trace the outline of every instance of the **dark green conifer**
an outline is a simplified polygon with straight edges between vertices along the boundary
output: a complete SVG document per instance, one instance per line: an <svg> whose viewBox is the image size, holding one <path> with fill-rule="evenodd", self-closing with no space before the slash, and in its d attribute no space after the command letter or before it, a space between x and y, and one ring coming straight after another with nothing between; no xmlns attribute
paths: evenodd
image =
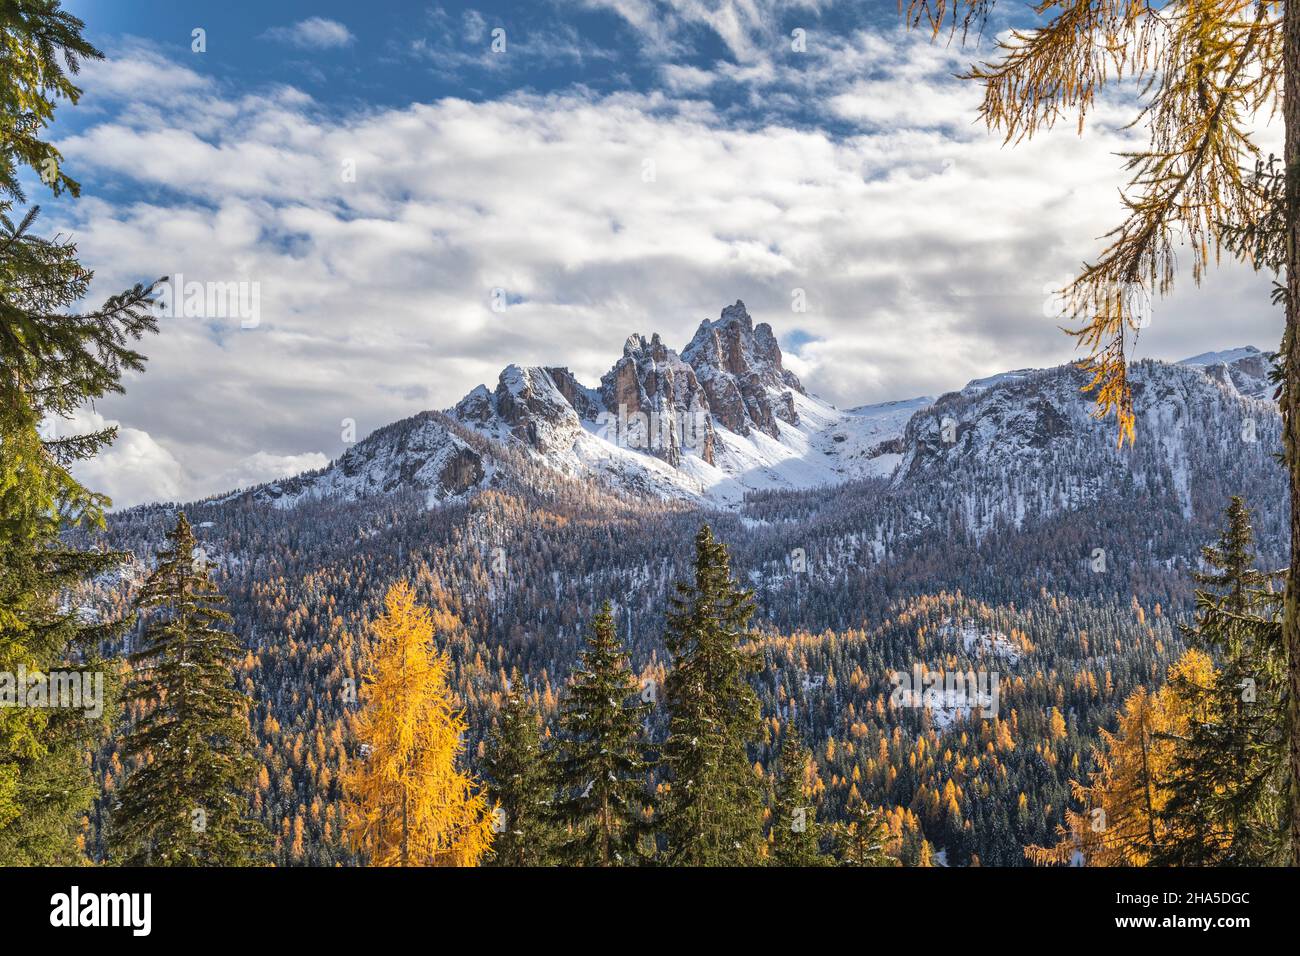
<svg viewBox="0 0 1300 956"><path fill-rule="evenodd" d="M118 860L125 865L234 866L254 863L261 851L265 833L249 814L249 801L256 764L248 719L251 701L237 689L234 668L242 650L237 639L224 627L232 619L218 606L225 602L212 580L207 562L183 513L143 588L137 604L147 615L141 648L131 656L133 671L126 697L139 714L126 739L124 751L130 769L112 817L112 840Z"/></svg>
<svg viewBox="0 0 1300 956"><path fill-rule="evenodd" d="M83 22L59 9L58 0L9 0L0 6L0 672L33 674L76 670L104 675L103 717L89 721L83 711L63 708L0 708L0 865L66 864L85 860L78 838L79 823L97 794L86 753L97 745L114 715L112 670L100 660L131 620L87 619L66 595L84 581L119 564L123 555L70 541L64 531L102 528L107 498L83 487L69 472L71 463L89 458L114 439L112 427L89 434L74 434L66 421L92 400L120 390L122 373L142 370L144 359L132 344L157 326L149 310L153 287L138 286L91 312L70 311L87 293L92 274L79 264L74 244L33 235L38 209L15 214L14 203L24 198L16 176L22 167L32 168L55 193L78 188L60 167L59 152L42 138L60 98L75 102L80 92L66 74L76 72L81 58L101 56L81 35Z"/></svg>
<svg viewBox="0 0 1300 956"><path fill-rule="evenodd" d="M491 798L497 805L495 833L490 864L504 866L535 866L548 864L553 840L549 821L551 792L542 744L541 717L530 702L522 680L516 675L512 680L507 698L487 743L484 770Z"/></svg>
<svg viewBox="0 0 1300 956"><path fill-rule="evenodd" d="M42 136L51 123L58 100L63 99L75 105L82 93L68 75L78 73L82 59L102 59L102 54L83 37L84 22L61 8L61 0L7 0L0 4L0 194L25 199L18 178L19 166L27 166L57 195L65 190L78 196L80 186L63 171L61 153Z"/></svg>
<svg viewBox="0 0 1300 956"><path fill-rule="evenodd" d="M885 848L889 838L888 829L879 810L870 806L864 800L849 808L850 819L848 823L837 823L833 829L836 858L839 866L872 867L898 866L899 861L886 853ZM918 834L916 855L919 859L921 842Z"/></svg>
<svg viewBox="0 0 1300 956"><path fill-rule="evenodd" d="M1171 795L1163 811L1168 833L1179 835L1154 856L1152 864L1173 866L1278 865L1287 862L1289 807L1287 779L1286 659L1281 630L1282 596L1271 589L1271 576L1257 569L1250 514L1241 497L1233 497L1226 512L1227 524L1217 545L1201 549L1209 571L1194 575L1197 583L1209 586L1196 592L1198 614L1195 626L1183 629L1190 643L1212 655L1218 672L1208 687L1177 680L1174 688L1190 703L1191 723L1185 738L1176 741L1173 775L1168 783Z"/></svg>
<svg viewBox="0 0 1300 956"><path fill-rule="evenodd" d="M648 800L644 725L646 706L638 698L641 690L616 631L610 605L607 601L592 623L586 646L562 699L553 767L558 794L555 805L555 818L561 830L558 857L560 863L589 866L631 865L639 860L638 843L644 831L644 815Z"/></svg>
<svg viewBox="0 0 1300 956"><path fill-rule="evenodd" d="M807 794L805 785L806 769L812 755L801 741L797 729L791 724L786 724L778 764L778 776L772 812L769 860L775 866L815 866L824 862L819 848L821 827L816 820L816 808Z"/></svg>
<svg viewBox="0 0 1300 956"><path fill-rule="evenodd" d="M731 578L728 552L706 525L697 533L694 582L678 582L668 618L666 644L673 661L664 689L671 722L661 756L670 787L661 824L668 861L680 865L749 865L757 861L762 843L762 790L749 758L749 746L757 743L761 728L759 699L748 680L759 664L748 643L747 625L754 612L751 592L741 589Z"/></svg>

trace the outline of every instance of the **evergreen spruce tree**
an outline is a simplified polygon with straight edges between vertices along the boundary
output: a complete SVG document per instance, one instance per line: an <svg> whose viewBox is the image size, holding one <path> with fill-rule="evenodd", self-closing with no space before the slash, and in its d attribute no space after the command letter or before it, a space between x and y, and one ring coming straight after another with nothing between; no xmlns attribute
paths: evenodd
<svg viewBox="0 0 1300 956"><path fill-rule="evenodd" d="M884 850L889 838L888 829L878 809L871 807L864 801L860 801L850 809L850 822L836 824L833 829L836 858L839 866L872 867L886 867L898 865L898 861ZM922 845L917 852L918 858L923 855L926 844L921 840Z"/></svg>
<svg viewBox="0 0 1300 956"><path fill-rule="evenodd" d="M147 617L141 648L131 656L133 672L126 697L137 715L123 748L131 768L112 816L112 834L117 857L124 865L203 866L245 866L258 858L264 834L259 823L249 818L249 797L256 768L248 717L251 701L236 688L235 664L243 652L235 636L223 628L232 618L218 607L223 602L185 516L181 514L137 600Z"/></svg>
<svg viewBox="0 0 1300 956"><path fill-rule="evenodd" d="M1244 615L1254 602L1253 592L1267 584L1268 576L1255 568L1254 537L1249 510L1240 496L1232 496L1226 510L1227 526L1222 532L1217 546L1202 547L1203 559L1213 570L1192 575L1197 583L1216 589L1216 605L1233 614ZM1204 635L1204 641L1213 647L1221 647L1236 652L1239 635L1230 629L1224 629L1216 625L1216 629Z"/></svg>
<svg viewBox="0 0 1300 956"><path fill-rule="evenodd" d="M705 525L695 537L695 581L678 583L668 618L666 644L673 661L664 690L671 721L661 757L670 785L661 824L668 862L680 865L749 865L757 862L762 842L762 793L747 752L761 731L759 700L748 679L759 664L746 645L748 623L754 611L751 593L738 587L731 577L728 552Z"/></svg>
<svg viewBox="0 0 1300 956"><path fill-rule="evenodd" d="M529 701L521 680L516 675L511 683L507 699L487 743L484 769L490 797L496 801L497 810L494 815L496 835L492 847L492 864L505 866L540 866L549 862L552 840L549 822L551 791L542 745L541 717Z"/></svg>
<svg viewBox="0 0 1300 956"><path fill-rule="evenodd" d="M1154 856L1152 864L1177 866L1278 865L1288 862L1289 792L1286 775L1286 657L1281 628L1282 596L1269 588L1271 577L1257 569L1250 515L1241 497L1233 497L1227 510L1227 524L1216 546L1201 549L1210 571L1194 575L1197 582L1208 587L1196 591L1198 614L1195 627L1184 629L1190 643L1214 657L1218 668L1205 680L1173 679L1170 686L1185 701L1190 717L1186 735L1176 740L1173 772L1167 784L1171 794L1162 812L1166 832L1179 835Z"/></svg>
<svg viewBox="0 0 1300 956"><path fill-rule="evenodd" d="M83 37L85 22L61 9L61 0L6 0L0 7L0 196L10 196L20 201L25 199L18 178L19 166L26 166L40 176L56 195L66 190L75 196L79 194L79 185L62 170L62 155L41 135L51 123L58 100L63 99L75 105L82 93L67 74L78 74L82 59L102 59L102 54Z"/></svg>
<svg viewBox="0 0 1300 956"><path fill-rule="evenodd" d="M637 699L640 689L627 655L617 635L610 604L606 602L592 623L585 648L569 681L561 706L553 765L557 792L554 817L561 830L558 858L561 863L589 866L631 865L638 861L638 842L644 831L643 814L648 803L644 729L646 707Z"/></svg>
<svg viewBox="0 0 1300 956"><path fill-rule="evenodd" d="M114 439L114 428L83 435L62 433L65 420L91 400L121 389L122 372L143 369L144 358L131 345L157 326L149 311L153 287L138 286L87 314L67 311L86 295L92 275L77 262L75 245L34 236L37 208L16 215L13 204L24 199L17 177L20 166L30 167L55 191L77 192L77 185L60 169L61 156L42 136L60 99L76 102L80 92L66 75L77 71L80 60L101 55L81 37L83 23L60 9L57 0L9 0L0 7L0 672L32 674L76 670L104 673L107 698L100 722L68 709L0 708L0 866L70 863L85 859L77 829L96 792L85 753L95 746L113 720L112 672L100 659L108 643L126 631L131 620L86 622L59 598L72 587L118 564L124 555L70 545L60 534L73 527L101 528L107 499L84 488L68 471L70 463L89 458Z"/></svg>
<svg viewBox="0 0 1300 956"><path fill-rule="evenodd" d="M772 808L770 862L778 866L811 866L823 864L824 860L820 853L820 826L816 820L816 810L806 791L806 769L812 755L801 741L797 729L790 723L785 729L778 764L778 776L775 799Z"/></svg>

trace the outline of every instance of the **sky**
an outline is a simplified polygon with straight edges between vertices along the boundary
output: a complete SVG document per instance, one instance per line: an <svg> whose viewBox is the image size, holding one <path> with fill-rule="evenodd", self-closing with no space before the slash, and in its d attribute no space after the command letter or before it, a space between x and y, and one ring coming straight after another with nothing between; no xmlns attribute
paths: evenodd
<svg viewBox="0 0 1300 956"><path fill-rule="evenodd" d="M52 134L82 197L52 199L33 178L26 193L42 205L42 231L72 238L95 277L92 300L165 275L243 295L163 317L161 334L144 342L148 369L66 427L117 422L119 441L78 475L123 507L150 500L191 500L327 464L356 437L424 409L448 407L510 363L568 366L590 386L616 361L629 334L658 332L675 348L737 298L776 332L789 366L811 391L842 407L944 392L1005 369L1057 365L1079 357L1058 327L1052 292L1105 246L1101 237L1121 221L1122 151L1142 144L1130 94L1122 89L1096 105L1081 137L1072 122L1015 146L978 121L979 88L955 75L985 55L1022 6L1004 3L982 37L961 45L904 30L894 0L538 0L526 2L193 2L68 0L106 59L83 66L81 102L60 107ZM1276 349L1282 317L1269 303L1269 279L1227 264L1156 304L1135 355L1171 359L1247 344Z"/></svg>

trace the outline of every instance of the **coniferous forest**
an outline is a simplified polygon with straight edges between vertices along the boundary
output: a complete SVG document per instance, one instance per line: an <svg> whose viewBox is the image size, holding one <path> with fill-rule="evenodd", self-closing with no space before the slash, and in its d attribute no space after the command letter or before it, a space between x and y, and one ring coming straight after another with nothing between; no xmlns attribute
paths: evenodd
<svg viewBox="0 0 1300 956"><path fill-rule="evenodd" d="M1165 283L1175 208L1195 246L1212 242L1279 276L1276 303L1293 314L1295 161L1281 174L1261 160L1247 196L1236 172L1187 167L1195 201L1154 193L1129 202L1132 219L1072 289L1088 303L1084 363L999 377L933 398L870 447L840 418L828 447L841 481L741 489L732 499L666 493L692 452L676 444L639 471L590 462L592 408L628 397L710 411L706 464L721 470L740 435L761 449L809 426L819 408L738 302L679 353L635 335L598 392L557 367L513 367L447 412L426 412L377 430L325 467L191 499L116 507L84 467L114 445L118 429L91 411L149 380L168 320L158 315L163 267L90 305L94 266L65 232L47 229L40 201L89 202L49 130L54 116L78 110L82 67L102 60L83 23L56 0L0 0L0 691L0 865L132 867L1247 867L1292 865L1300 857L1295 550L1298 337L1290 324L1281 353L1196 366L1138 359L1125 352L1128 298L1104 294L1115 275ZM1197 93L1161 79L1157 138L1224 122L1208 140L1225 163L1240 101L1273 95L1300 19L1288 4L1210 4L1195 28L1234 68L1187 47L1180 3L1169 3L1167 76L1187 60L1204 68ZM1005 77L1035 56L1088 73L1050 26L993 72L980 68L985 118L1019 140L1047 122L1035 97ZM957 36L986 3L912 3L908 28ZM1137 25L1075 23L1119 43ZM1162 182L1166 167L1139 157L1140 183ZM1209 239L1207 221L1238 217Z"/></svg>

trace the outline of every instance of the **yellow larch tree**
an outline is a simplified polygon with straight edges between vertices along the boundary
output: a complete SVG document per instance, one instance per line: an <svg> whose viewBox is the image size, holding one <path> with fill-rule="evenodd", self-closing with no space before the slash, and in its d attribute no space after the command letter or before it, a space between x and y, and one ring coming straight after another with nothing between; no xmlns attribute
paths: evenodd
<svg viewBox="0 0 1300 956"><path fill-rule="evenodd" d="M457 767L464 750L463 735L467 726L449 683L449 659L434 645L435 619L429 609L417 603L411 586L399 581L386 594L384 614L371 625L374 637L360 694L362 706L356 725L363 756L352 764L343 781L347 802L346 832L351 846L375 866L475 866L491 847L493 816L477 780ZM447 624L447 613L438 614L439 623Z"/></svg>
<svg viewBox="0 0 1300 956"><path fill-rule="evenodd" d="M1192 704L1174 688L1180 685L1210 686L1215 669L1208 655L1191 649L1170 668L1170 682L1153 694L1141 685L1126 699L1121 709L1116 734L1101 731L1102 745L1087 784L1071 781L1073 796L1082 809L1066 813L1066 827L1058 827L1058 842L1050 847L1028 846L1025 853L1031 862L1042 865L1075 863L1078 853L1087 866L1144 866L1160 847L1188 836L1172 831L1162 815L1171 793L1167 785L1173 769L1178 739L1185 736L1192 720L1205 716L1194 713Z"/></svg>

